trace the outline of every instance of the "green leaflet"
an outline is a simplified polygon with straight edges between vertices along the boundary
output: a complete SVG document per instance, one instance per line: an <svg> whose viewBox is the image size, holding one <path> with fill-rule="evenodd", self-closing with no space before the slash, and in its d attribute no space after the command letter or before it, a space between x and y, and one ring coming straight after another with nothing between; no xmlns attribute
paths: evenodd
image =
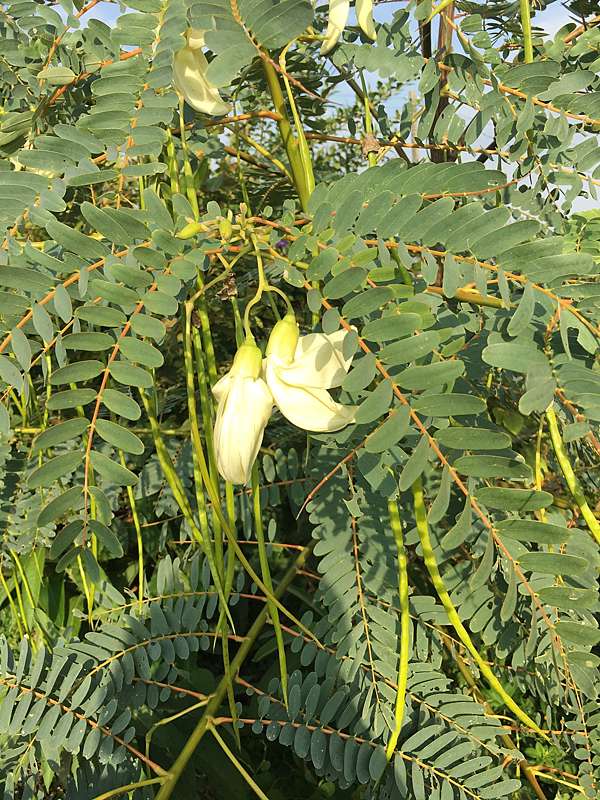
<svg viewBox="0 0 600 800"><path fill-rule="evenodd" d="M553 499L552 495L547 492L524 489L513 489L497 487L483 487L477 491L477 497L481 503L491 508L497 508L508 511L517 511L521 512L532 511L547 507L552 503Z"/></svg>
<svg viewBox="0 0 600 800"><path fill-rule="evenodd" d="M499 532L517 540L548 544L560 544L568 540L570 536L569 529L554 525L533 520L509 519L498 523L497 527Z"/></svg>
<svg viewBox="0 0 600 800"><path fill-rule="evenodd" d="M94 450L91 453L91 462L94 469L98 471L107 482L120 486L131 486L136 484L138 480L137 476L131 471L112 460L102 453Z"/></svg>
<svg viewBox="0 0 600 800"><path fill-rule="evenodd" d="M77 452L72 452L56 456L50 459L31 473L27 481L29 488L34 489L40 487L47 487L53 484L57 480L74 471L81 464L81 453Z"/></svg>

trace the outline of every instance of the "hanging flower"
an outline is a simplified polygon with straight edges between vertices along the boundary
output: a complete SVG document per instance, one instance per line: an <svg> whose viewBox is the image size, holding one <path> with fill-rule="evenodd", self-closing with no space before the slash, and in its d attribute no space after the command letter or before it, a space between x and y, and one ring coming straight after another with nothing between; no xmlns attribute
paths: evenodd
<svg viewBox="0 0 600 800"><path fill-rule="evenodd" d="M262 355L253 340L248 340L237 351L230 371L217 382L212 390L218 404L213 434L213 439L219 473L225 480L238 484L247 484L251 474L251 470L261 445L265 428L272 411L273 401L271 393L261 375Z"/></svg>
<svg viewBox="0 0 600 800"><path fill-rule="evenodd" d="M376 40L376 34L372 12L373 8L373 0L356 0L356 15L359 26L366 36L372 40Z"/></svg>
<svg viewBox="0 0 600 800"><path fill-rule="evenodd" d="M275 403L283 415L296 426L312 432L336 431L353 422L356 407L341 404L333 400L327 389L340 386L349 369L353 357L344 356L344 343L347 333L343 329L331 335L317 333L301 337L294 315L290 313L275 325L268 342L264 367L265 378Z"/></svg>
<svg viewBox="0 0 600 800"><path fill-rule="evenodd" d="M350 7L350 0L329 0L329 8L328 25L324 41L321 48L321 54L326 54L331 51L338 41L347 24ZM357 0L355 5L357 20L361 29L368 38L375 40L376 36L372 12L373 0Z"/></svg>
<svg viewBox="0 0 600 800"><path fill-rule="evenodd" d="M191 29L186 33L187 44L175 54L173 66L174 74L174 82L177 89L183 96L186 102L196 111L214 116L222 116L228 113L230 106L221 97L217 89L206 79L206 71L208 67L208 62L203 52L204 42L204 31L196 29Z"/></svg>

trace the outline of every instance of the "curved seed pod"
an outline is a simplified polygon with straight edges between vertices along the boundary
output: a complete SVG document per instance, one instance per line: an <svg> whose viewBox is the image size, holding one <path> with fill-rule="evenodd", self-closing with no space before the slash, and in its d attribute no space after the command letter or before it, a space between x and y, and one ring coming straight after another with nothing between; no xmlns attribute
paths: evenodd
<svg viewBox="0 0 600 800"><path fill-rule="evenodd" d="M321 48L321 54L326 54L331 51L339 39L347 23L349 14L350 4L349 0L329 0L329 10L328 25L325 39Z"/></svg>
<svg viewBox="0 0 600 800"><path fill-rule="evenodd" d="M356 0L356 15L359 26L366 36L373 40L376 40L376 33L374 24L372 11L373 7L373 0Z"/></svg>
<svg viewBox="0 0 600 800"><path fill-rule="evenodd" d="M218 91L206 78L206 71L208 67L208 62L202 50L204 43L204 31L192 29L188 33L188 44L175 54L173 66L175 86L183 96L185 100L194 110L214 116L222 116L228 113L230 106L221 97Z"/></svg>

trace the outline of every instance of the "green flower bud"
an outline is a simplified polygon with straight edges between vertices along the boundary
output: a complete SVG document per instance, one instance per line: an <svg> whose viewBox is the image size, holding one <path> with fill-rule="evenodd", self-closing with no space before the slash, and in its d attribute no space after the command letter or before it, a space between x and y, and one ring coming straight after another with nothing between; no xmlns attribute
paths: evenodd
<svg viewBox="0 0 600 800"><path fill-rule="evenodd" d="M239 347L235 355L231 370L231 375L256 379L260 376L262 365L262 354L260 350L253 340L247 339L245 343Z"/></svg>
<svg viewBox="0 0 600 800"><path fill-rule="evenodd" d="M294 314L290 312L283 319L276 323L269 338L266 351L267 357L272 355L286 362L290 362L293 360L299 337L299 329Z"/></svg>

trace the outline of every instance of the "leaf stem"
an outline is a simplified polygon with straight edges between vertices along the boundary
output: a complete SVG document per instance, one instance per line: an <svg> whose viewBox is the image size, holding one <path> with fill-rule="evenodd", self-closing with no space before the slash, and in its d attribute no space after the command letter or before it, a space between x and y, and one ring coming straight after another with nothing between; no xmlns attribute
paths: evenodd
<svg viewBox="0 0 600 800"><path fill-rule="evenodd" d="M166 145L168 169L170 181L171 194L178 194L180 190L178 168L174 143L172 134L169 128L167 130L167 145Z"/></svg>
<svg viewBox="0 0 600 800"><path fill-rule="evenodd" d="M114 798L139 788L152 785L163 782L164 778L162 777L157 777L155 778L151 778L128 784L108 791L94 798L94 800L111 800Z"/></svg>
<svg viewBox="0 0 600 800"><path fill-rule="evenodd" d="M11 593L2 569L0 569L0 582L2 585L18 629L19 638L22 638L24 634L19 612L12 597Z"/></svg>
<svg viewBox="0 0 600 800"><path fill-rule="evenodd" d="M200 742L209 728L212 718L219 708L226 694L228 681L238 672L266 623L269 616L269 608L265 605L250 628L245 638L231 663L229 677L223 676L208 704L202 717L196 726L169 772L157 795L155 800L166 800L170 798L180 777ZM313 543L305 547L287 571L274 593L274 597L280 599L300 569L302 569L312 550Z"/></svg>
<svg viewBox="0 0 600 800"><path fill-rule="evenodd" d="M184 182L187 197L192 209L196 222L200 216L197 196L194 185L194 177L189 158L189 154L185 130L184 111L184 100L180 96L179 103L180 136L183 159Z"/></svg>
<svg viewBox="0 0 600 800"><path fill-rule="evenodd" d="M530 10L529 0L520 0L520 13L523 36L524 58L524 63L533 63L533 49L532 34Z"/></svg>
<svg viewBox="0 0 600 800"><path fill-rule="evenodd" d="M271 592L273 588L272 583L263 528L258 467L255 461L252 470L251 484L252 492L252 501L255 527L261 573L264 582ZM287 666L284 642L278 610L271 600L267 598L267 605L274 629L277 646L282 690L284 701L287 708Z"/></svg>
<svg viewBox="0 0 600 800"><path fill-rule="evenodd" d="M215 725L211 722L209 729L212 734L226 755L256 795L262 800L270 800L267 796L253 779L217 731Z"/></svg>
<svg viewBox="0 0 600 800"><path fill-rule="evenodd" d="M137 509L137 505L132 487L128 485L126 488L136 535L138 554L138 597L141 609L144 597L144 561L143 540L141 526ZM126 467L124 454L121 449L119 453L122 466Z"/></svg>

